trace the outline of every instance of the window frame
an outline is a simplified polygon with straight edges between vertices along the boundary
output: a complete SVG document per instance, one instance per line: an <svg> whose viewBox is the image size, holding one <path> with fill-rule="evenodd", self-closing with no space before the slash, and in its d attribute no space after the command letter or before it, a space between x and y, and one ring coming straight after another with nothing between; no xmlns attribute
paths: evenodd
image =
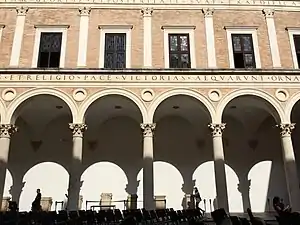
<svg viewBox="0 0 300 225"><path fill-rule="evenodd" d="M170 62L171 56L172 54L176 54L181 56L183 54L187 54L183 52L187 52L189 57L188 56L189 63L189 67L185 68L184 67L174 68L175 69L187 69L191 68L191 63L190 42L189 34L183 33L185 34L179 33L171 33L173 34L168 34L169 48L169 65L170 67ZM179 50L181 45L177 46L177 50L172 52L171 50L170 39L171 36L175 36L180 39L180 36L184 36L187 37L188 43L188 51L181 51ZM181 40L180 43L178 44L181 44ZM173 70L173 67L172 68Z"/></svg>
<svg viewBox="0 0 300 225"><path fill-rule="evenodd" d="M39 56L40 45L41 33L52 33L56 32L58 33L62 33L61 47L59 68L64 68L65 66L66 51L67 41L67 31L69 27L69 25L52 26L53 25L35 25L34 28L36 29L34 45L32 60L32 68L38 68L38 64Z"/></svg>
<svg viewBox="0 0 300 225"><path fill-rule="evenodd" d="M239 34L243 34L252 35L252 42L254 55L255 59L254 57L256 67L253 69L260 69L261 67L261 61L259 49L257 31L258 27L230 27L226 26L228 27L224 27L227 33L228 54L229 60L229 66L231 69L235 69L234 56L233 46L232 35Z"/></svg>
<svg viewBox="0 0 300 225"><path fill-rule="evenodd" d="M107 68L105 67L106 57L105 59L106 55L106 51L107 49L106 42L105 42L104 51L104 64L103 68L106 69L122 69L126 68L126 38L126 33L105 33L105 40L106 41L107 34L108 35L113 36L115 38L117 35L122 36L120 35L124 36L123 35L125 36L124 38L125 38L124 42L125 42L124 50L125 54L125 67L123 68ZM114 49L113 52L113 54L116 54L117 53L116 49Z"/></svg>
<svg viewBox="0 0 300 225"><path fill-rule="evenodd" d="M189 49L190 57L190 62L191 66L190 69L195 69L196 67L196 62L195 43L195 31L196 27L194 26L162 26L162 27L164 34L164 60L165 68L170 68L170 62L169 64L170 55L170 51L169 53L170 48L169 43L169 34L188 34L189 38L189 45L190 51Z"/></svg>
<svg viewBox="0 0 300 225"><path fill-rule="evenodd" d="M133 26L131 25L99 25L98 28L100 31L100 37L99 54L99 58L98 67L101 68L106 69L104 68L105 56L105 39L106 33L125 33L126 37L125 42L126 40L125 53L125 60L126 60L124 69L129 68L131 68L131 57L132 45L131 41L132 37L132 30Z"/></svg>
<svg viewBox="0 0 300 225"><path fill-rule="evenodd" d="M294 69L299 69L299 67L297 57L295 45L294 40L294 35L300 35L300 28L289 28L287 27L286 29L288 32L290 45L292 57L293 65ZM299 63L300 65L300 62Z"/></svg>

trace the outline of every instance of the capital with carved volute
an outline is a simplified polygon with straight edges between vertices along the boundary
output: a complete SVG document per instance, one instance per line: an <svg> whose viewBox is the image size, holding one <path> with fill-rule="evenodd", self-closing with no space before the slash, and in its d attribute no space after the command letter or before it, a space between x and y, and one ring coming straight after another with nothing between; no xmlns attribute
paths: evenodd
<svg viewBox="0 0 300 225"><path fill-rule="evenodd" d="M11 124L0 124L0 138L12 138L10 137L18 131L18 129L15 125Z"/></svg>
<svg viewBox="0 0 300 225"><path fill-rule="evenodd" d="M146 137L152 137L154 133L155 127L156 129L156 125L155 123L149 124L144 124L144 123L140 125L141 128L143 132L143 136Z"/></svg>
<svg viewBox="0 0 300 225"><path fill-rule="evenodd" d="M214 12L214 9L212 8L203 8L202 11L204 15L204 17L212 17Z"/></svg>
<svg viewBox="0 0 300 225"><path fill-rule="evenodd" d="M296 125L295 123L288 124L284 124L282 123L276 126L281 129L280 133L281 137L284 137L291 136L293 128L294 130Z"/></svg>
<svg viewBox="0 0 300 225"><path fill-rule="evenodd" d="M26 16L27 13L29 9L27 8L29 7L23 6L19 7L17 7L16 10L18 16Z"/></svg>
<svg viewBox="0 0 300 225"><path fill-rule="evenodd" d="M80 16L89 16L91 11L91 8L89 7L80 7L79 10Z"/></svg>
<svg viewBox="0 0 300 225"><path fill-rule="evenodd" d="M153 9L151 8L143 8L141 11L141 12L144 18L145 17L151 17L153 12Z"/></svg>
<svg viewBox="0 0 300 225"><path fill-rule="evenodd" d="M264 14L266 18L273 18L275 10L273 9L263 9L263 14Z"/></svg>
<svg viewBox="0 0 300 225"><path fill-rule="evenodd" d="M81 124L71 123L70 122L69 127L72 131L73 135L73 137L83 137L84 131L88 130L87 129L87 125L82 123Z"/></svg>
<svg viewBox="0 0 300 225"><path fill-rule="evenodd" d="M221 137L224 129L225 129L226 125L225 123L216 124L212 123L207 126L212 130L212 133L211 133L213 137Z"/></svg>

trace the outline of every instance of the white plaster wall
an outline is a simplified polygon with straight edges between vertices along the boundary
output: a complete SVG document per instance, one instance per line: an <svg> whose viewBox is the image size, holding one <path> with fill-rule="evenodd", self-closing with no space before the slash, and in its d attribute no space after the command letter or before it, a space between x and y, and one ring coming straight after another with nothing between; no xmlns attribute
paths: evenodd
<svg viewBox="0 0 300 225"><path fill-rule="evenodd" d="M215 195L212 160L212 147L210 131L206 128L208 121L204 120L198 123L204 126L195 126L187 120L180 117L166 117L157 122L157 128L155 132L154 148L155 166L155 195L166 195L168 207L180 208L183 195L182 185L188 186L187 193L192 191L193 178L203 197L213 199ZM101 192L112 192L114 200L125 199L127 193L139 192L139 200L142 200L141 189L142 182L138 183L136 178L143 179L138 174L142 168L142 137L139 122L127 117L116 117L105 122L99 127L90 126L84 137L84 147L82 172L84 181L81 192L85 200L99 200ZM231 211L243 211L242 194L237 190L238 178L244 176L252 180L250 191L252 207L254 211L265 211L266 198L271 198L275 195L280 195L287 203L287 195L281 153L281 148L278 130L274 130L271 122L266 121L256 134L259 144L255 150L251 149L247 143L249 136L241 124L233 120L228 120L226 131L224 135L224 147L229 197L229 203ZM12 141L9 162L9 169L13 174L26 175L23 179L26 183L21 196L20 202L23 208L28 210L35 196L35 189L40 187L44 197L50 196L58 200L63 200L63 196L67 190L67 173L72 155L72 139L71 132L68 128L69 118L59 118L35 132L24 122L19 122L20 132L16 134ZM53 167L49 167L41 163L38 168L33 166L43 162L55 162L61 165L60 169L55 172ZM30 143L33 138L42 140L42 144L38 150L34 151ZM47 188L55 185L59 183L63 183L60 189L52 189L49 193ZM89 148L88 141L96 141L98 145L93 149ZM263 161L272 161L272 166L270 170L270 163L263 163L258 166L252 166ZM6 180L6 186L11 185L9 176ZM267 179L270 187L266 187ZM206 208L210 210L209 204ZM117 206L122 208L121 204ZM254 168L249 174L252 167ZM66 168L65 172L62 168Z"/></svg>

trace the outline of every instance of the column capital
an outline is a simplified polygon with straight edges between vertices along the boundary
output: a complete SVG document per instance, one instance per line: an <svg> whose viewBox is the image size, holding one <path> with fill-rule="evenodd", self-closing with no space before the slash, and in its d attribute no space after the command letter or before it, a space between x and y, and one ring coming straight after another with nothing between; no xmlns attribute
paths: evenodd
<svg viewBox="0 0 300 225"><path fill-rule="evenodd" d="M22 7L17 7L16 10L18 16L26 16L26 15L28 11L28 7L24 6L20 6Z"/></svg>
<svg viewBox="0 0 300 225"><path fill-rule="evenodd" d="M86 129L87 129L87 125L82 123L81 124L71 123L70 122L69 127L72 131L73 135L73 137L83 137L83 134Z"/></svg>
<svg viewBox="0 0 300 225"><path fill-rule="evenodd" d="M264 14L266 18L273 18L275 10L273 9L263 9L263 14Z"/></svg>
<svg viewBox="0 0 300 225"><path fill-rule="evenodd" d="M207 126L212 130L212 136L215 137L222 136L223 130L225 129L226 125L226 123L223 123L217 124L212 123Z"/></svg>
<svg viewBox="0 0 300 225"><path fill-rule="evenodd" d="M143 131L143 136L146 137L150 137L150 136L152 137L154 133L155 127L156 129L156 125L155 123L149 124L143 123L141 124L140 125L140 126Z"/></svg>
<svg viewBox="0 0 300 225"><path fill-rule="evenodd" d="M12 138L10 137L18 131L18 129L15 125L11 124L0 124L0 138Z"/></svg>
<svg viewBox="0 0 300 225"><path fill-rule="evenodd" d="M214 9L212 8L203 8L202 11L204 15L204 17L212 17L214 12Z"/></svg>
<svg viewBox="0 0 300 225"><path fill-rule="evenodd" d="M151 17L153 12L153 8L150 8L146 7L148 8L143 8L142 7L141 12L143 16L144 17Z"/></svg>
<svg viewBox="0 0 300 225"><path fill-rule="evenodd" d="M281 137L290 136L292 132L293 128L294 130L296 125L295 123L285 124L282 123L276 126L282 131L280 133Z"/></svg>
<svg viewBox="0 0 300 225"><path fill-rule="evenodd" d="M81 7L77 10L79 10L80 16L89 16L91 11L91 7Z"/></svg>

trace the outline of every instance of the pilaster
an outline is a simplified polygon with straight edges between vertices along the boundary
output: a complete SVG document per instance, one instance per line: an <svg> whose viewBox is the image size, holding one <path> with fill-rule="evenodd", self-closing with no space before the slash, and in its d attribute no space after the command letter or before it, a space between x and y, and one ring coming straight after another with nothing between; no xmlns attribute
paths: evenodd
<svg viewBox="0 0 300 225"><path fill-rule="evenodd" d="M78 50L77 67L86 67L87 51L88 42L89 22L89 17L91 10L91 8L89 7L81 7L79 8L80 20L79 39L78 44Z"/></svg>
<svg viewBox="0 0 300 225"><path fill-rule="evenodd" d="M153 9L151 8L143 8L141 11L143 17L144 35L144 59L143 66L146 68L151 68L152 66L152 47L153 49L152 42L152 19Z"/></svg>
<svg viewBox="0 0 300 225"><path fill-rule="evenodd" d="M277 39L277 34L274 19L274 9L264 9L263 12L264 16L265 15L268 32L269 41L272 59L273 64L273 68L280 68L281 66L280 54L279 51Z"/></svg>
<svg viewBox="0 0 300 225"><path fill-rule="evenodd" d="M19 63L22 45L24 30L25 22L25 18L28 11L28 7L23 6L21 7L17 7L16 10L17 16L15 29L12 47L10 62L10 66L15 67L19 66Z"/></svg>

